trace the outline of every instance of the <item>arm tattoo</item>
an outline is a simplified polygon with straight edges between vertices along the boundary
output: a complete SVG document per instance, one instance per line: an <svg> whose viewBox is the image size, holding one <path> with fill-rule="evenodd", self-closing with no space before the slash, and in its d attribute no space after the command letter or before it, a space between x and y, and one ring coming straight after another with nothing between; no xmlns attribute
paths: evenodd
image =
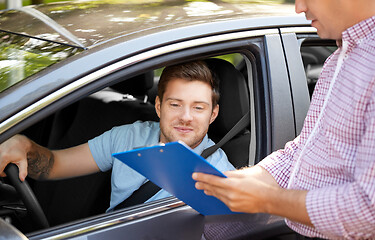
<svg viewBox="0 0 375 240"><path fill-rule="evenodd" d="M54 157L52 153L48 151L32 151L34 152L30 152L27 154L28 164L28 170L30 177L35 178L33 179L43 180L47 179L54 163Z"/></svg>

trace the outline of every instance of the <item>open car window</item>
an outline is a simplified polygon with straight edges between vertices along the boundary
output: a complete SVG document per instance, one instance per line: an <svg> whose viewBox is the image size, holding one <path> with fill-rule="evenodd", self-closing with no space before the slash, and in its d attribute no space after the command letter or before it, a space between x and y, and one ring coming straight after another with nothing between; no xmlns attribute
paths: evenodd
<svg viewBox="0 0 375 240"><path fill-rule="evenodd" d="M14 85L32 75L42 70L51 65L67 58L81 52L81 49L70 46L60 44L55 42L38 39L38 37L34 38L14 34L2 31L0 31L0 93L6 89ZM45 38L55 38L51 33L50 36L42 36Z"/></svg>
<svg viewBox="0 0 375 240"><path fill-rule="evenodd" d="M319 41L311 39L307 39L302 42L301 48L301 55L305 71L307 83L308 85L310 97L311 98L317 81L319 77L323 67L324 63L329 56L338 48L333 41L323 41L319 40Z"/></svg>
<svg viewBox="0 0 375 240"><path fill-rule="evenodd" d="M115 127L140 121L159 121L154 108L154 102L157 92L157 85L163 67L158 67L130 77L124 76L113 84L80 99L52 113L21 132L37 143L50 149L63 149L81 144ZM36 181L30 178L27 179L46 215L51 226L58 225L105 213L108 208L111 194L111 177L112 171L108 171L76 178L52 181ZM248 76L249 61L245 61L245 55L238 53L213 56L231 65L236 73L243 93L237 94L232 91L221 97L226 102L221 103L221 111L224 115L219 117L219 121L211 126L208 135L217 143L225 134L244 114L249 108L250 101ZM249 159L250 125L231 142L223 147L233 165L238 168L248 165ZM24 224L30 220L21 216L14 216L13 224L25 233L34 231L31 223ZM226 81L235 76L231 74L221 78Z"/></svg>

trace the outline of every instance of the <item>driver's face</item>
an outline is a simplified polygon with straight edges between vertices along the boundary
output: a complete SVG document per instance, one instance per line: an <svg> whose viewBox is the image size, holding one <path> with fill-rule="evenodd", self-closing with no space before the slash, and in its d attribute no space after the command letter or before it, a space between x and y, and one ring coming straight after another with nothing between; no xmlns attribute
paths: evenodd
<svg viewBox="0 0 375 240"><path fill-rule="evenodd" d="M160 119L160 127L161 131L160 138L160 142L164 143L176 141L180 140L184 142L193 149L200 144L207 132L209 126L214 120L217 117L219 108L218 105L213 108L212 101L212 90L209 84L199 81L189 81L177 78L170 81L163 96L163 103L157 96L155 104L156 111Z"/></svg>

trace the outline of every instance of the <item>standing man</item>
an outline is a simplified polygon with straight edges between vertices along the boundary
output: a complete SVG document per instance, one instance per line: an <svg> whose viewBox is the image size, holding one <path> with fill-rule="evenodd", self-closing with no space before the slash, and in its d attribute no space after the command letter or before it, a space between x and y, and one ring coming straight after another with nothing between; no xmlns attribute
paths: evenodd
<svg viewBox="0 0 375 240"><path fill-rule="evenodd" d="M305 13L307 19L312 21L312 26L316 28L320 37L337 40L339 49L327 59L316 87L301 134L295 139L287 144L283 150L276 151L253 167L227 173L228 179L200 173L194 173L193 178L198 181L196 187L204 190L206 194L218 197L233 211L254 213L263 212L285 217L288 225L294 230L306 236L335 239L375 239L375 0L295 0L296 13Z"/></svg>
<svg viewBox="0 0 375 240"><path fill-rule="evenodd" d="M209 126L218 115L219 85L204 61L196 61L167 67L163 70L158 86L158 95L155 102L155 108L161 122L142 122L138 121L132 124L116 127L91 140L84 144L63 150L52 151L37 144L24 136L17 135L0 145L0 176L5 176L3 170L8 163L15 163L19 168L19 178L23 181L27 175L35 179L45 180L69 178L112 169L110 211L126 199L143 184L148 180L146 178L118 160L112 157L112 153L130 150L137 147L153 145L160 143L166 143L181 140L191 147L195 153L200 154L207 148L215 144L208 138L207 133ZM233 170L234 168L229 162L224 152L220 148L206 159L221 171ZM171 196L168 192L162 189L146 201L151 201Z"/></svg>

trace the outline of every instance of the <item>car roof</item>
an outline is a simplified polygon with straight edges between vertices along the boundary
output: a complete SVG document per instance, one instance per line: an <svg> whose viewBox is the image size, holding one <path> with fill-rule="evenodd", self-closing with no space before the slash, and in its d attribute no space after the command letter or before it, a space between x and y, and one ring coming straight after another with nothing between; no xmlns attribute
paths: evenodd
<svg viewBox="0 0 375 240"><path fill-rule="evenodd" d="M295 15L293 4L263 3L244 1L222 2L218 3L202 1L160 1L152 0L118 1L74 1L37 5L4 11L0 12L0 29L11 32L70 45L83 48L91 48L116 39L131 39L142 34L150 34L195 25L250 18L261 18L275 16L291 16Z"/></svg>

